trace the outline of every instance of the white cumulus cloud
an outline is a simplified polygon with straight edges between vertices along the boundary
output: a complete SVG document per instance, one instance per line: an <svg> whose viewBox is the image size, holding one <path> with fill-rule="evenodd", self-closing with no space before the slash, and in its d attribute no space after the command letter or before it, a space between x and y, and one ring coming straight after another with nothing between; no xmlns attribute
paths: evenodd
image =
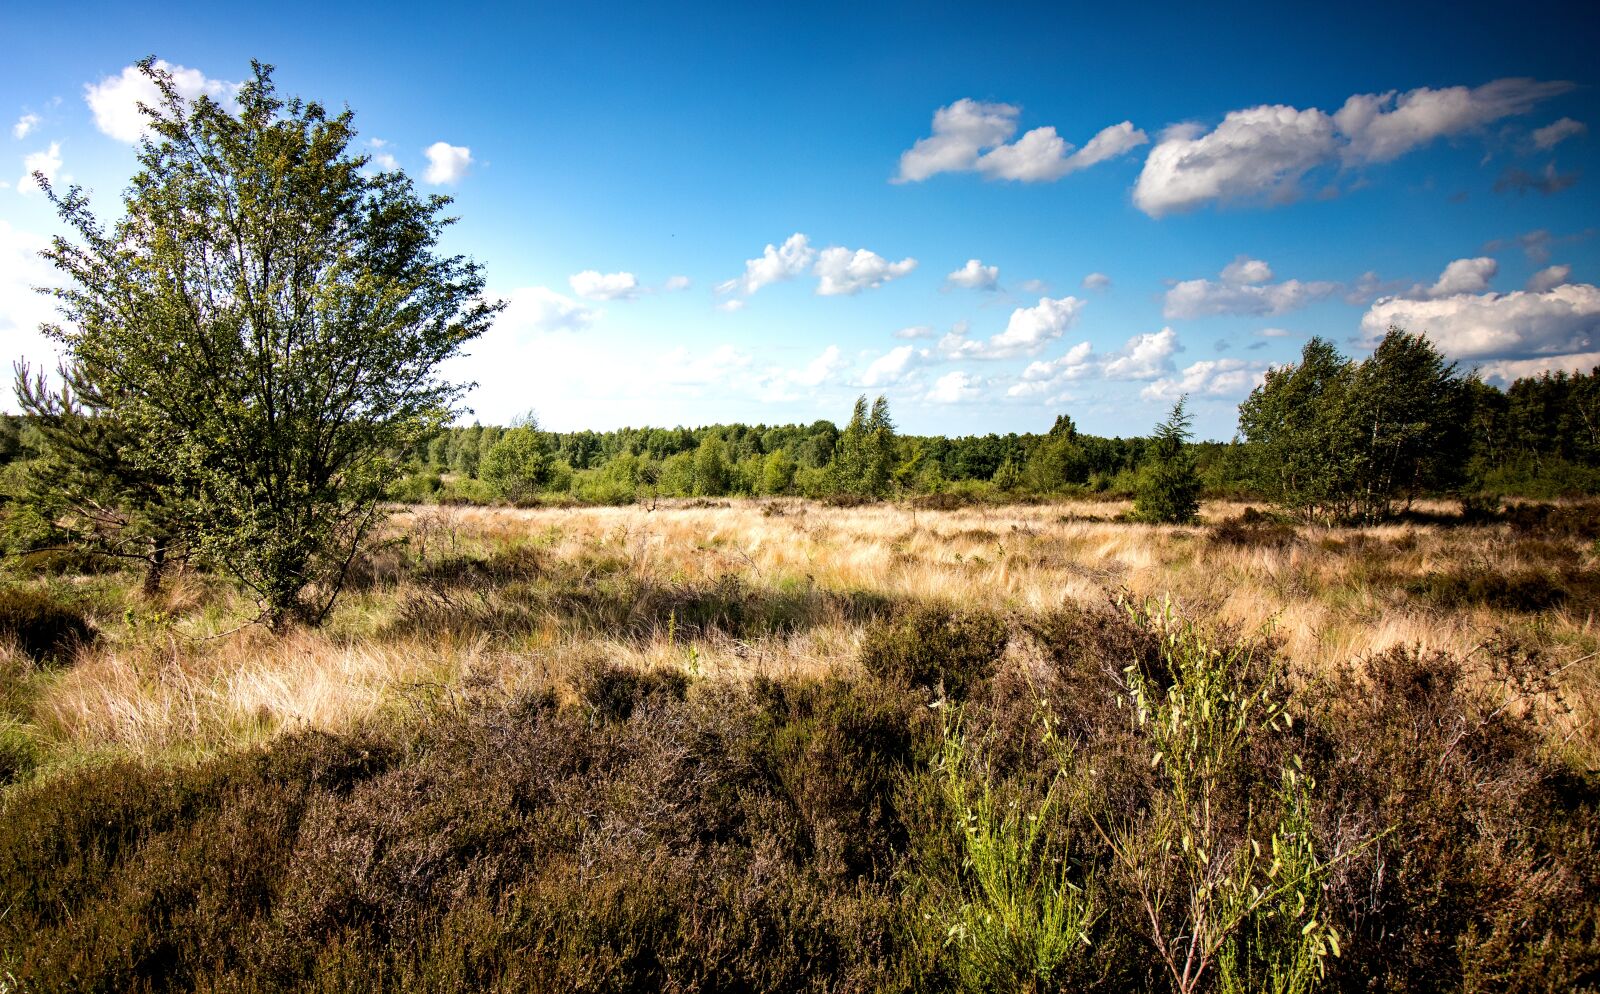
<svg viewBox="0 0 1600 994"><path fill-rule="evenodd" d="M1527 290L1538 293L1553 289L1569 282L1571 273L1571 266L1567 264L1549 266L1539 270L1530 277L1526 285Z"/></svg>
<svg viewBox="0 0 1600 994"><path fill-rule="evenodd" d="M1181 281L1170 287L1165 297L1164 316L1170 319L1185 319L1213 315L1274 315L1297 309L1336 292L1339 284L1323 281L1303 281L1292 279L1277 283L1268 282L1274 277L1270 266L1262 260L1249 259L1241 256L1222 270L1219 281L1199 279Z"/></svg>
<svg viewBox="0 0 1600 994"><path fill-rule="evenodd" d="M1142 398L1156 400L1175 400L1182 396L1223 397L1242 395L1263 381L1268 364L1229 358L1204 360L1186 366L1178 378L1160 378L1141 390Z"/></svg>
<svg viewBox="0 0 1600 994"><path fill-rule="evenodd" d="M1449 263L1432 286L1414 288L1411 296L1426 299L1434 299L1464 294L1477 294L1485 292L1498 272L1498 262L1491 257L1460 258Z"/></svg>
<svg viewBox="0 0 1600 994"><path fill-rule="evenodd" d="M724 282L715 287L717 292L724 295L739 292L747 296L766 286L802 275L811 265L817 254L805 234L795 232L780 247L768 243L760 257L746 260L744 275Z"/></svg>
<svg viewBox="0 0 1600 994"><path fill-rule="evenodd" d="M1547 372L1586 373L1600 367L1600 351L1524 360L1501 360L1484 363L1478 367L1479 375L1486 380L1509 384L1518 379L1535 377Z"/></svg>
<svg viewBox="0 0 1600 994"><path fill-rule="evenodd" d="M557 331L581 331L592 323L600 312L543 285L512 290L504 295L508 305L495 322L496 329L519 335Z"/></svg>
<svg viewBox="0 0 1600 994"><path fill-rule="evenodd" d="M1220 276L1224 282L1235 284L1257 284L1269 282L1273 276L1271 268L1265 261L1248 258L1241 255L1222 270Z"/></svg>
<svg viewBox="0 0 1600 994"><path fill-rule="evenodd" d="M994 290L998 288L999 267L995 266L984 266L980 259L973 258L968 260L963 267L948 274L945 281L951 286L979 290Z"/></svg>
<svg viewBox="0 0 1600 994"><path fill-rule="evenodd" d="M1332 119L1317 109L1300 110L1285 105L1266 105L1228 113L1220 125L1208 133L1198 125L1181 125L1168 130L1151 151L1133 189L1135 205L1153 217L1190 209L1211 201L1282 201L1298 196L1301 177L1331 156L1336 148Z"/></svg>
<svg viewBox="0 0 1600 994"><path fill-rule="evenodd" d="M976 398L979 393L978 387L981 382L965 372L957 370L946 373L938 378L926 396L926 401L943 404L955 404Z"/></svg>
<svg viewBox="0 0 1600 994"><path fill-rule="evenodd" d="M823 352L800 369L791 374L789 378L796 384L807 387L816 387L829 380L836 374L849 366L849 361L844 359L838 345L830 345Z"/></svg>
<svg viewBox="0 0 1600 994"><path fill-rule="evenodd" d="M1193 209L1207 203L1278 203L1300 197L1302 179L1315 168L1339 160L1350 166L1389 161L1438 139L1471 132L1501 118L1528 113L1541 101L1573 89L1572 83L1513 78L1496 80L1478 87L1419 88L1410 91L1351 95L1335 114L1283 105L1264 105L1232 111L1213 130L1197 124L1181 124L1166 131L1148 156L1134 189L1134 203L1152 217Z"/></svg>
<svg viewBox="0 0 1600 994"><path fill-rule="evenodd" d="M1175 370L1171 357L1182 349L1176 332L1169 327L1154 333L1143 333L1131 336L1120 350L1096 355L1090 342L1079 342L1058 359L1032 362L1022 373L1021 382L1008 390L1009 396L1018 397L1039 395L1057 390L1070 382L1096 377L1111 380L1153 380Z"/></svg>
<svg viewBox="0 0 1600 994"><path fill-rule="evenodd" d="M1022 375L1023 382L1050 382L1081 379L1092 375L1097 368L1091 343L1085 341L1077 344L1061 357L1053 360L1035 360L1025 369ZM1012 395L1021 395L1014 387Z"/></svg>
<svg viewBox="0 0 1600 994"><path fill-rule="evenodd" d="M62 167L62 161L59 142L51 142L47 149L28 154L23 159L23 172L16 185L18 192L25 195L36 191L38 187L34 177L35 172L42 174L46 180L54 183Z"/></svg>
<svg viewBox="0 0 1600 994"><path fill-rule="evenodd" d="M902 277L916 268L917 260L911 257L894 263L865 248L853 251L842 247L829 247L818 254L813 273L820 278L816 293L823 296L853 295L865 289L877 288L892 280Z"/></svg>
<svg viewBox="0 0 1600 994"><path fill-rule="evenodd" d="M1102 364L1102 374L1106 379L1121 380L1149 380L1173 369L1172 355L1180 349L1176 333L1171 327L1165 327L1160 332L1139 334L1129 339L1121 351L1106 356Z"/></svg>
<svg viewBox="0 0 1600 994"><path fill-rule="evenodd" d="M865 387L873 387L897 384L905 380L917 367L926 363L930 357L928 352L911 345L902 345L890 350L872 361L863 372L858 384Z"/></svg>
<svg viewBox="0 0 1600 994"><path fill-rule="evenodd" d="M1082 283L1083 289L1095 291L1104 290L1110 288L1112 284L1111 278L1102 272L1091 272L1083 278Z"/></svg>
<svg viewBox="0 0 1600 994"><path fill-rule="evenodd" d="M1127 121L1102 129L1081 150L1064 140L1053 126L1031 129L1015 142L1009 142L1016 131L1020 108L1012 104L981 102L965 98L935 111L931 136L920 139L900 157L900 170L894 182L917 182L943 172L977 171L992 178L1031 182L1056 180L1067 174L1124 153L1148 141L1147 135Z"/></svg>
<svg viewBox="0 0 1600 994"><path fill-rule="evenodd" d="M37 127L41 120L37 114L25 113L14 123L11 130L14 138L21 141Z"/></svg>
<svg viewBox="0 0 1600 994"><path fill-rule="evenodd" d="M435 185L452 185L464 178L473 161L470 148L463 146L455 146L443 141L437 141L428 147L424 152L430 163L424 173L425 182Z"/></svg>
<svg viewBox="0 0 1600 994"><path fill-rule="evenodd" d="M1461 294L1423 301L1392 296L1375 301L1361 320L1362 339L1374 345L1391 326L1426 335L1446 355L1454 359L1511 360L1550 358L1593 351L1600 340L1600 290L1591 284L1566 283L1540 292L1518 291L1507 293Z"/></svg>
<svg viewBox="0 0 1600 994"><path fill-rule="evenodd" d="M1349 140L1340 153L1349 162L1387 162L1437 139L1474 130L1501 118L1529 113L1539 102L1573 89L1571 82L1545 82L1524 78L1506 78L1472 88L1457 86L1438 89L1423 87L1403 93L1352 95L1333 117L1338 129Z"/></svg>
<svg viewBox="0 0 1600 994"><path fill-rule="evenodd" d="M1015 131L1020 108L1009 104L982 102L963 98L946 107L940 108L934 113L931 136L920 139L901 156L898 182L920 182L940 172L967 171L974 168L981 150L1005 143Z"/></svg>
<svg viewBox="0 0 1600 994"><path fill-rule="evenodd" d="M123 142L136 143L146 134L148 118L139 110L140 103L159 109L162 97L158 88L136 65L129 65L116 74L85 86L85 100L93 114L97 128L104 134ZM170 74L175 89L182 98L191 101L203 95L226 105L239 92L240 83L210 79L198 70L157 60L154 67Z"/></svg>
<svg viewBox="0 0 1600 994"><path fill-rule="evenodd" d="M685 275L672 275L663 283L663 289L668 292L674 292L688 289L691 285L691 281L689 277Z"/></svg>
<svg viewBox="0 0 1600 994"><path fill-rule="evenodd" d="M1060 298L1041 297L1036 305L1014 309L1004 330L984 341L968 339L964 328L958 328L942 338L939 344L939 352L953 358L1000 359L1036 354L1051 342L1057 339L1075 323L1084 303L1078 297L1068 296Z"/></svg>
<svg viewBox="0 0 1600 994"><path fill-rule="evenodd" d="M574 293L581 297L596 300L632 299L638 296L639 290L638 280L632 272L622 272L603 274L595 270L585 270L569 277L568 281Z"/></svg>

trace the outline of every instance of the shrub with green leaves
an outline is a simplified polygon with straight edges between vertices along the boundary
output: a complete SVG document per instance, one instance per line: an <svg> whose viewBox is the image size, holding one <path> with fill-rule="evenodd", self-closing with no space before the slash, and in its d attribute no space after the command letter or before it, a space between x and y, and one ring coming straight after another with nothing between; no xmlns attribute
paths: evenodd
<svg viewBox="0 0 1600 994"><path fill-rule="evenodd" d="M1053 989L1068 975L1079 978L1088 974L1094 955L1088 933L1104 911L1094 870L1073 864L1070 838L1054 815L1054 807L1071 802L1077 787L1059 772L1049 783L1042 800L1032 804L1001 791L985 771L982 760L956 724L946 724L939 763L944 801L956 821L965 871L955 888L955 906L948 909L946 950L963 991L1012 991Z"/></svg>
<svg viewBox="0 0 1600 994"><path fill-rule="evenodd" d="M1166 603L1129 606L1134 622L1162 634L1163 658L1159 673L1134 663L1125 669L1125 698L1132 723L1158 777L1158 787L1141 811L1115 813L1099 828L1136 896L1150 943L1177 993L1207 990L1301 994L1315 988L1324 976L1324 957L1339 954L1339 935L1323 914L1321 892L1331 861L1320 853L1311 832L1312 784L1297 756L1285 753L1279 760L1275 786L1250 767L1250 756L1293 723L1279 696L1279 673L1247 643L1214 641Z"/></svg>

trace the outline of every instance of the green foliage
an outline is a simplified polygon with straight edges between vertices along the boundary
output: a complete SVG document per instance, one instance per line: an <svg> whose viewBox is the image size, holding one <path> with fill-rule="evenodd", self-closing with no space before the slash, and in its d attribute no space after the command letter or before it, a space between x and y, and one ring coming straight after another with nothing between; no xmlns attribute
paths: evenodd
<svg viewBox="0 0 1600 994"><path fill-rule="evenodd" d="M1274 369L1240 408L1240 428L1255 450L1256 485L1275 502L1306 517L1378 519L1389 515L1395 502L1458 485L1469 457L1469 399L1473 391L1425 338L1392 327L1370 357L1357 364L1342 358L1328 342L1315 338L1305 346L1300 364Z"/></svg>
<svg viewBox="0 0 1600 994"><path fill-rule="evenodd" d="M880 395L869 408L863 394L856 400L850 422L839 436L831 468L831 487L836 494L879 499L888 496L899 461L898 441L886 398Z"/></svg>
<svg viewBox="0 0 1600 994"><path fill-rule="evenodd" d="M1240 407L1240 430L1253 449L1256 487L1267 499L1306 517L1345 515L1353 505L1360 438L1353 393L1354 370L1328 341L1314 337L1304 346L1300 363L1269 369L1263 382Z"/></svg>
<svg viewBox="0 0 1600 994"><path fill-rule="evenodd" d="M947 945L961 989L971 991L1012 991L1056 989L1066 975L1086 976L1095 954L1089 939L1090 929L1103 912L1093 871L1073 864L1070 838L1058 832L1052 807L1063 802L1060 795L1076 788L1063 774L1052 779L1042 801L1032 806L1001 796L959 728L946 724L939 763L945 803L954 818L961 841L965 872L959 888L960 905L950 910Z"/></svg>
<svg viewBox="0 0 1600 994"><path fill-rule="evenodd" d="M727 446L719 436L709 435L700 445L694 456L693 469L693 493L697 496L721 496L729 492L731 473L727 458Z"/></svg>
<svg viewBox="0 0 1600 994"><path fill-rule="evenodd" d="M182 501L175 497L175 478L164 463L131 459L138 441L112 412L112 403L81 370L63 366L61 387L51 390L42 371L35 373L23 362L16 365L15 395L26 416L28 446L37 457L18 464L10 485L12 500L4 522L5 544L21 554L70 549L78 555L145 564L144 593L154 595L170 560L185 558L197 535Z"/></svg>
<svg viewBox="0 0 1600 994"><path fill-rule="evenodd" d="M1311 834L1312 785L1297 755L1278 762L1276 798L1261 797L1245 763L1264 738L1285 732L1293 721L1277 695L1277 674L1265 669L1248 645L1217 645L1166 605L1146 605L1128 608L1136 625L1156 630L1162 640L1162 663L1154 672L1136 662L1125 669L1126 698L1139 736L1161 781L1147 809L1101 829L1118 862L1131 879L1146 913L1148 937L1177 992L1209 989L1214 982L1227 992L1307 992L1325 976L1324 957L1339 952L1339 937L1322 912L1322 890L1330 863L1319 856ZM1229 821L1243 815L1243 824L1234 830Z"/></svg>
<svg viewBox="0 0 1600 994"><path fill-rule="evenodd" d="M506 500L519 504L530 502L551 481L553 459L548 439L533 418L529 419L506 430L489 447L480 461L481 478Z"/></svg>
<svg viewBox="0 0 1600 994"><path fill-rule="evenodd" d="M767 455L761 464L761 480L759 490L760 494L776 496L793 492L799 467L792 457L783 449Z"/></svg>
<svg viewBox="0 0 1600 994"><path fill-rule="evenodd" d="M1039 493L1054 493L1070 487L1087 484L1091 470L1091 465L1071 418L1060 414L1048 435L1034 446L1023 472L1023 478L1031 489Z"/></svg>
<svg viewBox="0 0 1600 994"><path fill-rule="evenodd" d="M1190 435L1191 416L1186 412L1184 399L1180 399L1164 422L1158 426L1139 471L1133 515L1140 520L1157 523L1187 523L1197 516L1202 485L1192 455L1185 447Z"/></svg>
<svg viewBox="0 0 1600 994"><path fill-rule="evenodd" d="M18 990L513 990L1182 991L1583 991L1600 956L1600 907L1593 899L1600 786L1553 755L1541 725L1555 703L1549 667L1508 643L1489 644L1470 661L1398 648L1300 690L1291 727L1271 647L1202 632L1165 610L1067 610L1027 617L1009 633L1027 647L982 670L957 709L893 680L699 679L597 659L576 674L570 703L547 691L516 697L471 680L400 718L340 735L299 732L233 753L173 764L110 761L40 770L11 673L0 671L0 782L0 937L0 976ZM569 604L601 628L644 636L674 627L752 639L786 611L747 588L605 591L606 572L593 562L570 578ZM435 556L422 577L459 610L494 588L529 596L559 565L527 545L486 560ZM817 604L809 624L871 616L842 602ZM1160 946L1197 954L1169 970Z"/></svg>
<svg viewBox="0 0 1600 994"><path fill-rule="evenodd" d="M861 646L859 658L864 669L877 677L918 687L940 687L951 697L961 697L969 687L990 674L1009 642L1009 631L1003 619L989 613L928 605L909 608L900 618L869 628Z"/></svg>
<svg viewBox="0 0 1600 994"><path fill-rule="evenodd" d="M69 281L56 295L66 322L48 330L62 345L72 380L88 384L130 443L121 452L141 472L163 476L162 498L197 522L200 552L254 593L274 625L293 617L319 622L336 598L350 560L379 517L379 502L402 469L392 453L409 451L440 423L460 389L435 379L437 367L488 326L499 305L483 302L481 269L462 257L437 254L448 198L420 199L403 173L371 173L350 149L355 137L350 111L330 117L320 105L277 96L269 67L259 65L240 91L235 113L205 97L187 102L154 59L140 66L161 93L119 221L103 228L80 190L46 191L79 242L58 238L48 255Z"/></svg>

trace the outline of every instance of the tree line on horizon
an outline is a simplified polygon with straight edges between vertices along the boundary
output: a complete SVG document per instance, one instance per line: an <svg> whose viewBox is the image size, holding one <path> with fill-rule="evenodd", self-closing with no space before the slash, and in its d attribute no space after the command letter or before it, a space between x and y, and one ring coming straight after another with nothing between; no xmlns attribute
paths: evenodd
<svg viewBox="0 0 1600 994"><path fill-rule="evenodd" d="M1545 498L1600 493L1600 370L1519 378L1503 390L1459 371L1422 336L1394 330L1365 361L1350 360L1322 338L1307 342L1299 362L1275 368L1240 407L1240 434L1229 442L1180 440L1206 495L1268 500L1306 518L1369 520L1386 515L1394 502L1436 495L1494 495ZM544 432L531 417L507 427L475 424L442 429L403 455L409 471L394 495L408 501L625 504L654 498L790 496L867 499L943 494L974 499L1076 496L1133 497L1153 452L1153 437L1104 437L1080 432L1069 414L1058 415L1049 431L952 437L898 434L885 399L861 396L844 428L824 419L806 425L716 424L690 428L627 427L611 431Z"/></svg>

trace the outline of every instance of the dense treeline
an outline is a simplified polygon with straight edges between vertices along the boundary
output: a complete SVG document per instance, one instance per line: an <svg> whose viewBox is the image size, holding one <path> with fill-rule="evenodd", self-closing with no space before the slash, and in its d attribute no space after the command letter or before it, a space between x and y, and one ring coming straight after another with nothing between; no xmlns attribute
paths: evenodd
<svg viewBox="0 0 1600 994"><path fill-rule="evenodd" d="M1427 494L1500 494L1541 497L1600 492L1600 368L1586 374L1549 373L1516 381L1505 391L1463 374L1442 359L1425 338L1394 331L1367 360L1352 362L1323 340L1308 342L1300 362L1276 369L1241 407L1241 437L1229 442L1190 442L1183 446L1207 494L1272 500L1309 517L1382 517L1394 504ZM542 432L532 421L507 428L479 425L445 429L405 455L413 469L397 496L413 500L520 501L566 498L586 503L625 503L659 497L795 495L877 497L950 493L974 498L1067 495L1132 496L1153 449L1148 438L1108 438L1081 433L1065 413L1044 433L949 437L898 435L882 397L870 407L862 397L845 429L823 419L809 425L721 424L689 428L625 428L608 432Z"/></svg>

